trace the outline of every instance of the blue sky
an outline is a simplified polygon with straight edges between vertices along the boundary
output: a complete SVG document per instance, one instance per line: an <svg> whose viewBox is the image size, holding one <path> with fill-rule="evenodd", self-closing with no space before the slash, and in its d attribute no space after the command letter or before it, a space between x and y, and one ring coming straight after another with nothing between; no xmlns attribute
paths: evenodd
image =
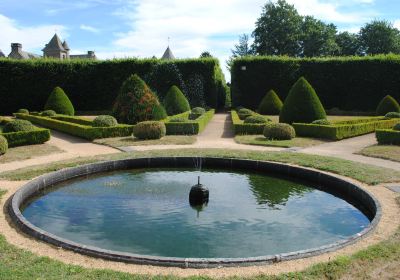
<svg viewBox="0 0 400 280"><path fill-rule="evenodd" d="M88 50L95 50L98 57L102 59L108 59L116 57L150 57L154 55L160 58L168 43L168 37L171 37L170 45L177 58L198 57L202 51L208 50L220 59L223 66L230 54L230 50L237 41L240 34L252 32L256 20L261 12L261 7L268 1L264 0L171 0L167 1L157 0L82 0L78 1L32 0L17 1L13 0L0 0L0 48L7 55L10 51L10 42L21 42L25 50L40 54L42 49L56 31L62 38L67 40L73 54L84 53ZM387 19L400 29L400 0L289 0L302 15L312 15L323 21L336 24L339 30L348 30L356 33L362 25L374 19Z"/></svg>

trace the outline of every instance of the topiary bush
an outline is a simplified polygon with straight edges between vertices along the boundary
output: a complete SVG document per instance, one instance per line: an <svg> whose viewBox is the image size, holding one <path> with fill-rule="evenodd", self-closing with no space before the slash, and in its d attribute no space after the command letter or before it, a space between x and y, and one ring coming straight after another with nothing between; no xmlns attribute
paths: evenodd
<svg viewBox="0 0 400 280"><path fill-rule="evenodd" d="M0 135L0 155L2 155L6 153L8 149L8 142L6 138L4 136Z"/></svg>
<svg viewBox="0 0 400 280"><path fill-rule="evenodd" d="M168 115L176 115L190 110L190 106L188 101L181 91L177 86L172 86L169 90L164 100L164 106Z"/></svg>
<svg viewBox="0 0 400 280"><path fill-rule="evenodd" d="M50 117L56 116L58 114L53 110L46 110L42 112L41 112L40 116L41 114L41 116Z"/></svg>
<svg viewBox="0 0 400 280"><path fill-rule="evenodd" d="M166 111L163 105L159 103L153 106L152 115L152 120L158 121L159 120L163 120L167 118L168 116Z"/></svg>
<svg viewBox="0 0 400 280"><path fill-rule="evenodd" d="M274 90L270 90L265 96L262 100L258 108L258 113L264 115L279 115L280 112L283 106L283 104L281 100Z"/></svg>
<svg viewBox="0 0 400 280"><path fill-rule="evenodd" d="M6 124L3 129L3 133L17 132L24 131L32 131L36 129L36 128L30 121L24 120L16 119Z"/></svg>
<svg viewBox="0 0 400 280"><path fill-rule="evenodd" d="M319 119L321 120L316 120L312 122L312 124L325 125L331 125L331 122L326 119Z"/></svg>
<svg viewBox="0 0 400 280"><path fill-rule="evenodd" d="M187 118L180 116L176 117L174 117L169 120L169 122L181 122L179 123L187 122L188 120Z"/></svg>
<svg viewBox="0 0 400 280"><path fill-rule="evenodd" d="M135 124L139 122L151 120L153 119L153 111L155 106L159 104L158 98L151 90L147 85L138 75L134 74L129 77L122 85L119 93L113 107L113 115L119 123L131 124Z"/></svg>
<svg viewBox="0 0 400 280"><path fill-rule="evenodd" d="M255 114L255 112L249 109L245 108L242 108L238 110L238 115L241 120L245 120L246 118Z"/></svg>
<svg viewBox="0 0 400 280"><path fill-rule="evenodd" d="M384 97L378 105L378 106L376 110L376 114L379 116L381 116L385 115L390 112L395 112L399 113L400 111L400 105L392 96L388 95Z"/></svg>
<svg viewBox="0 0 400 280"><path fill-rule="evenodd" d="M255 115L247 117L244 121L245 124L263 124L268 122L271 121L270 119L260 115Z"/></svg>
<svg viewBox="0 0 400 280"><path fill-rule="evenodd" d="M117 120L112 116L108 115L98 115L93 121L92 126L95 127L110 127L117 126L118 124Z"/></svg>
<svg viewBox="0 0 400 280"><path fill-rule="evenodd" d="M29 110L25 109L20 109L16 112L18 113L25 114L29 114Z"/></svg>
<svg viewBox="0 0 400 280"><path fill-rule="evenodd" d="M280 113L279 121L282 123L286 123L291 124L295 122L300 123L310 123L316 120L326 119L326 113L314 89L303 76L293 85L285 101Z"/></svg>
<svg viewBox="0 0 400 280"><path fill-rule="evenodd" d="M63 90L59 87L55 87L48 98L46 103L44 107L44 110L54 110L57 114L61 114L73 116L75 112L73 105L68 97Z"/></svg>
<svg viewBox="0 0 400 280"><path fill-rule="evenodd" d="M271 123L269 124L265 125L263 133L266 138L272 140L289 140L293 139L296 135L294 128L290 125L289 124L281 123L275 124L277 123Z"/></svg>
<svg viewBox="0 0 400 280"><path fill-rule="evenodd" d="M385 118L389 119L396 118L400 118L400 113L396 112L390 112L386 114L385 117Z"/></svg>
<svg viewBox="0 0 400 280"><path fill-rule="evenodd" d="M393 128L393 130L400 131L400 123L396 124Z"/></svg>
<svg viewBox="0 0 400 280"><path fill-rule="evenodd" d="M201 107L196 107L192 109L191 112L192 113L196 114L200 114L201 115L205 113L207 111L203 108Z"/></svg>
<svg viewBox="0 0 400 280"><path fill-rule="evenodd" d="M155 121L144 121L146 122L141 122L135 125L133 129L133 134L136 138L145 140L148 139L159 139L165 136L166 134L166 128L164 123L163 122Z"/></svg>

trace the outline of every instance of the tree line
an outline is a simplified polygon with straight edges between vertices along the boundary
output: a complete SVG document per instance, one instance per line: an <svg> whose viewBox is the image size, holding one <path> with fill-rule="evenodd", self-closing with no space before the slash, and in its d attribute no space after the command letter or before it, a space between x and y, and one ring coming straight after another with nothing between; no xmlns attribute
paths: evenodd
<svg viewBox="0 0 400 280"><path fill-rule="evenodd" d="M255 28L251 35L254 40L251 44L249 34L244 34L239 37L239 41L232 50L232 55L228 63L228 69L233 59L237 57L252 55L283 55L295 57L351 56L360 56L393 53L400 54L400 31L389 22L385 20L375 20L364 25L358 33L344 32L338 32L337 27L331 23L328 24L311 16L301 16L295 8L284 0L279 0L275 3L269 1L263 8L261 15L256 21Z"/></svg>

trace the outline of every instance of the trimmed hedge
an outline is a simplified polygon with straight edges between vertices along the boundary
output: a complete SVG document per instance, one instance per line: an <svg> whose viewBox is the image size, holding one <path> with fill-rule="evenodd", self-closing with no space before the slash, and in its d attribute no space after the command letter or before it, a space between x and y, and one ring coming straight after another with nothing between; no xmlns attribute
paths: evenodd
<svg viewBox="0 0 400 280"><path fill-rule="evenodd" d="M59 120L52 118L22 114L14 114L17 118L29 120L30 121L41 126L59 131L72 135L80 137L91 140L102 138L117 137L130 136L133 131L133 126L129 125L119 125L112 127L92 127L92 121L90 121L90 125L84 125L66 121ZM75 121L76 121L76 118L71 118ZM83 122L87 122L84 119Z"/></svg>
<svg viewBox="0 0 400 280"><path fill-rule="evenodd" d="M263 134L264 128L266 124L244 124L244 121L240 119L238 113L234 110L231 111L231 116L233 124L233 127L235 135L259 135Z"/></svg>
<svg viewBox="0 0 400 280"><path fill-rule="evenodd" d="M168 115L172 116L173 115L179 114L190 110L190 106L188 101L187 99L182 92L177 86L172 86L168 91L163 102L164 107Z"/></svg>
<svg viewBox="0 0 400 280"><path fill-rule="evenodd" d="M376 114L379 116L383 116L391 112L400 112L400 106L399 104L392 96L388 95L384 97L378 105L376 110Z"/></svg>
<svg viewBox="0 0 400 280"><path fill-rule="evenodd" d="M338 108L342 110L375 111L377 105L384 96L389 95L400 101L400 56L396 55L379 55L381 56L326 58L256 57L248 57L238 58L234 60L231 68L232 80L231 88L233 107L242 106L253 109L257 108L265 94L266 89L275 89L284 101L291 87L299 77L304 76L312 84L325 108Z"/></svg>
<svg viewBox="0 0 400 280"><path fill-rule="evenodd" d="M13 147L21 146L38 144L42 144L50 140L51 134L50 136L50 131L47 129L42 129L36 128L35 130L31 131L12 132L8 133L1 133L0 135L4 136L7 140L8 141L8 145L10 148Z"/></svg>
<svg viewBox="0 0 400 280"><path fill-rule="evenodd" d="M206 103L209 107L218 108L223 108L225 97L225 83L221 68L217 59L213 58L205 59L186 59L163 62L157 59L127 59L95 61L87 60L56 60L48 59L24 60L0 59L0 76L2 80L0 84L0 113L5 114L10 114L22 107L28 108L33 111L41 111L49 94L57 84L66 91L75 108L80 111L97 111L110 110L115 100L122 83L131 75L135 73L142 77L147 76L158 63L174 63L180 71L186 84L191 76L197 74L202 76Z"/></svg>
<svg viewBox="0 0 400 280"><path fill-rule="evenodd" d="M367 119L362 122L361 120L353 121L355 123L344 122L336 123L332 125L305 124L301 123L294 123L293 126L295 129L297 136L306 137L321 138L325 139L338 140L349 138L366 134L374 132L377 129L385 129L392 128L395 124L399 122L399 119L387 119L380 117L381 118Z"/></svg>
<svg viewBox="0 0 400 280"><path fill-rule="evenodd" d="M270 140L290 140L296 137L296 134L294 129L291 125L284 123L273 123L265 125L263 133L264 137Z"/></svg>
<svg viewBox="0 0 400 280"><path fill-rule="evenodd" d="M188 120L185 122L172 122L171 119L178 117L183 117L187 119L190 113L191 112L186 112L175 116L169 117L165 122L167 133L167 135L196 135L202 132L205 128L214 115L215 110L209 110L201 116L195 120Z"/></svg>
<svg viewBox="0 0 400 280"><path fill-rule="evenodd" d="M6 153L8 149L8 142L6 138L4 136L0 135L0 155L2 155Z"/></svg>
<svg viewBox="0 0 400 280"><path fill-rule="evenodd" d="M78 124L86 126L91 126L93 125L93 121L82 117L71 116L63 115L58 115L50 118L52 119L68 122L76 124Z"/></svg>
<svg viewBox="0 0 400 280"><path fill-rule="evenodd" d="M32 131L36 129L36 128L30 121L24 120L13 119L13 120L6 122L5 127L4 125L3 132L6 133L17 132L28 131Z"/></svg>
<svg viewBox="0 0 400 280"><path fill-rule="evenodd" d="M265 96L262 100L259 106L257 111L259 114L266 115L279 115L280 112L283 106L283 103L279 97L274 90L270 90Z"/></svg>
<svg viewBox="0 0 400 280"><path fill-rule="evenodd" d="M166 127L164 123L159 121L146 121L138 123L134 126L133 133L134 137L145 140L150 139L159 139L165 136L166 134Z"/></svg>
<svg viewBox="0 0 400 280"><path fill-rule="evenodd" d="M304 77L301 77L293 86L285 100L284 104L281 110L279 117L279 122L284 123L291 124L295 122L310 123L316 120L325 119L326 117L326 113L314 89L313 88Z"/></svg>
<svg viewBox="0 0 400 280"><path fill-rule="evenodd" d="M377 129L376 132L376 138L379 144L398 145L400 145L400 131L398 131L390 129Z"/></svg>
<svg viewBox="0 0 400 280"><path fill-rule="evenodd" d="M92 125L94 127L112 127L118 125L118 123L116 119L112 116L108 115L99 115L93 120Z"/></svg>
<svg viewBox="0 0 400 280"><path fill-rule="evenodd" d="M66 94L63 89L57 86L53 90L50 94L44 106L44 110L49 111L47 110L52 110L59 114L71 115L72 117L75 113L75 110L70 100Z"/></svg>

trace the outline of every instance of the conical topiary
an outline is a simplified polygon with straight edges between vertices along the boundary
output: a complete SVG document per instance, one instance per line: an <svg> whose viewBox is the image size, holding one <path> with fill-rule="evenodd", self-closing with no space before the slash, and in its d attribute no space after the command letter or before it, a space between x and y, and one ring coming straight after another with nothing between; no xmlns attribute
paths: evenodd
<svg viewBox="0 0 400 280"><path fill-rule="evenodd" d="M280 114L279 121L282 123L286 123L291 124L295 122L306 123L310 123L316 120L322 119L326 119L326 113L314 89L303 76L293 85L285 101Z"/></svg>
<svg viewBox="0 0 400 280"><path fill-rule="evenodd" d="M58 87L55 87L48 98L48 99L44 107L44 110L52 110L56 112L57 114L61 114L73 116L75 112L73 105L68 97L65 93L62 88Z"/></svg>
<svg viewBox="0 0 400 280"><path fill-rule="evenodd" d="M113 116L117 119L119 123L131 124L135 124L143 121L152 120L153 109L155 105L160 104L157 97L146 84L139 76L135 74L129 77L122 85L119 93L113 107Z"/></svg>
<svg viewBox="0 0 400 280"><path fill-rule="evenodd" d="M258 113L264 115L278 115L280 112L282 108L283 104L279 97L274 90L270 90L265 96L262 100L258 108Z"/></svg>
<svg viewBox="0 0 400 280"><path fill-rule="evenodd" d="M165 109L162 104L155 104L152 111L152 120L156 120L156 121L165 119L167 118L167 114Z"/></svg>
<svg viewBox="0 0 400 280"><path fill-rule="evenodd" d="M164 100L164 106L166 110L168 115L174 115L182 113L190 110L190 106L188 101L184 95L181 91L177 86L172 86L167 93L167 94Z"/></svg>
<svg viewBox="0 0 400 280"><path fill-rule="evenodd" d="M384 97L379 104L376 110L376 114L379 116L383 116L390 112L400 112L400 106L399 104L392 96L388 95Z"/></svg>

